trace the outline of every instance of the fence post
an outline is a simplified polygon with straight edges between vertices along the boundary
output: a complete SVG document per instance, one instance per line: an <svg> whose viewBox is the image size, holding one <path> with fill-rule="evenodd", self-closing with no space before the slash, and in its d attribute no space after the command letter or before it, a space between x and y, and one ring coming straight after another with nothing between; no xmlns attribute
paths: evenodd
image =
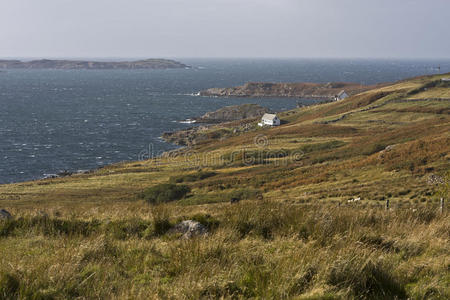
<svg viewBox="0 0 450 300"><path fill-rule="evenodd" d="M444 198L440 198L440 213L442 214L444 211Z"/></svg>
<svg viewBox="0 0 450 300"><path fill-rule="evenodd" d="M389 210L389 199L386 199L386 203L385 208L387 210Z"/></svg>

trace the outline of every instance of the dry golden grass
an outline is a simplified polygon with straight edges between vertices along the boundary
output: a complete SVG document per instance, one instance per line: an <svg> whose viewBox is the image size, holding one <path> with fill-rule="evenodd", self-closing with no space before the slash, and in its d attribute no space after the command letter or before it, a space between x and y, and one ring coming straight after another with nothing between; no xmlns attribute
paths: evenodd
<svg viewBox="0 0 450 300"><path fill-rule="evenodd" d="M5 208L16 217L10 221L0 221L0 298L65 299L70 298L171 299L188 298L332 299L339 298L377 299L409 298L414 299L449 299L449 240L450 226L448 213L439 214L439 197L449 198L448 175L450 163L450 129L449 102L432 100L410 101L411 97L444 95L449 91L433 86L442 75L416 78L360 94L340 102L307 107L280 114L285 125L270 129L257 129L225 138L214 137L191 149L182 149L178 156L162 157L152 160L113 165L89 174L0 186L0 208ZM138 197L146 187L175 180L174 176L181 178L195 178L184 182L193 190L185 200L155 206L146 203ZM184 241L162 229L181 220L197 218L212 229L208 237ZM444 178L446 184L429 184L431 174ZM243 199L238 205L230 205L228 200L236 195ZM387 198L391 204L391 211L383 210ZM210 172L214 175L199 179L201 173ZM358 202L347 202L360 197Z"/></svg>

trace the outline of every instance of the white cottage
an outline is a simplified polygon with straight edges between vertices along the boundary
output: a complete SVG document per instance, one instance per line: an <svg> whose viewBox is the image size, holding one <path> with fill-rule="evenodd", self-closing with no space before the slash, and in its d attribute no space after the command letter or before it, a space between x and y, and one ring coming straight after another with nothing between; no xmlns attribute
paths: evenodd
<svg viewBox="0 0 450 300"><path fill-rule="evenodd" d="M343 90L339 93L340 94L335 95L335 101L343 100L344 99L350 96Z"/></svg>
<svg viewBox="0 0 450 300"><path fill-rule="evenodd" d="M269 114L267 113L263 115L263 116L260 123L257 124L260 126L279 126L280 124L280 120L276 114Z"/></svg>

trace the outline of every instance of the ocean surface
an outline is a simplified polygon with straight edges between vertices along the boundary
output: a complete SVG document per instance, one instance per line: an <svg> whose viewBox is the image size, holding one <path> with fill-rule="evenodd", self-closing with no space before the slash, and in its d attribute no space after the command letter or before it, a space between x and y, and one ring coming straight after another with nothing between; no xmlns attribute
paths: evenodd
<svg viewBox="0 0 450 300"><path fill-rule="evenodd" d="M153 70L9 70L0 72L0 184L23 181L41 178L45 175L67 170L72 171L92 169L120 161L136 160L149 152L158 154L176 147L159 139L163 132L186 128L193 125L178 123L184 119L198 116L227 105L247 103L257 103L276 112L296 107L297 99L269 98L262 99L197 97L193 95L202 89L240 85L250 81L287 82L319 82L342 81L369 84L394 81L414 76L437 73L436 66L441 65L441 72L450 72L450 61L372 60L250 59L176 59L190 65L193 69ZM310 100L302 100L306 103L314 103Z"/></svg>

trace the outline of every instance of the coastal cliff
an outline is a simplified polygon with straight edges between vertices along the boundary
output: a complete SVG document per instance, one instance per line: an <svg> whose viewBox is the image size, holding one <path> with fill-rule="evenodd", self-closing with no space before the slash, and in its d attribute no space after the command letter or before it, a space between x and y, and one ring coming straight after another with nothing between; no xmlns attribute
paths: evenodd
<svg viewBox="0 0 450 300"><path fill-rule="evenodd" d="M233 97L291 97L295 98L328 99L332 98L341 91L344 90L350 95L356 94L375 88L375 86L370 86L353 83L338 82L326 83L276 83L250 82L241 86L226 88L212 88L199 92L200 96Z"/></svg>
<svg viewBox="0 0 450 300"><path fill-rule="evenodd" d="M161 59L149 59L133 61L117 61L113 62L101 61L66 60L57 60L42 59L38 60L27 61L13 60L0 60L0 69L164 69L185 68L189 68L189 66L173 60Z"/></svg>

